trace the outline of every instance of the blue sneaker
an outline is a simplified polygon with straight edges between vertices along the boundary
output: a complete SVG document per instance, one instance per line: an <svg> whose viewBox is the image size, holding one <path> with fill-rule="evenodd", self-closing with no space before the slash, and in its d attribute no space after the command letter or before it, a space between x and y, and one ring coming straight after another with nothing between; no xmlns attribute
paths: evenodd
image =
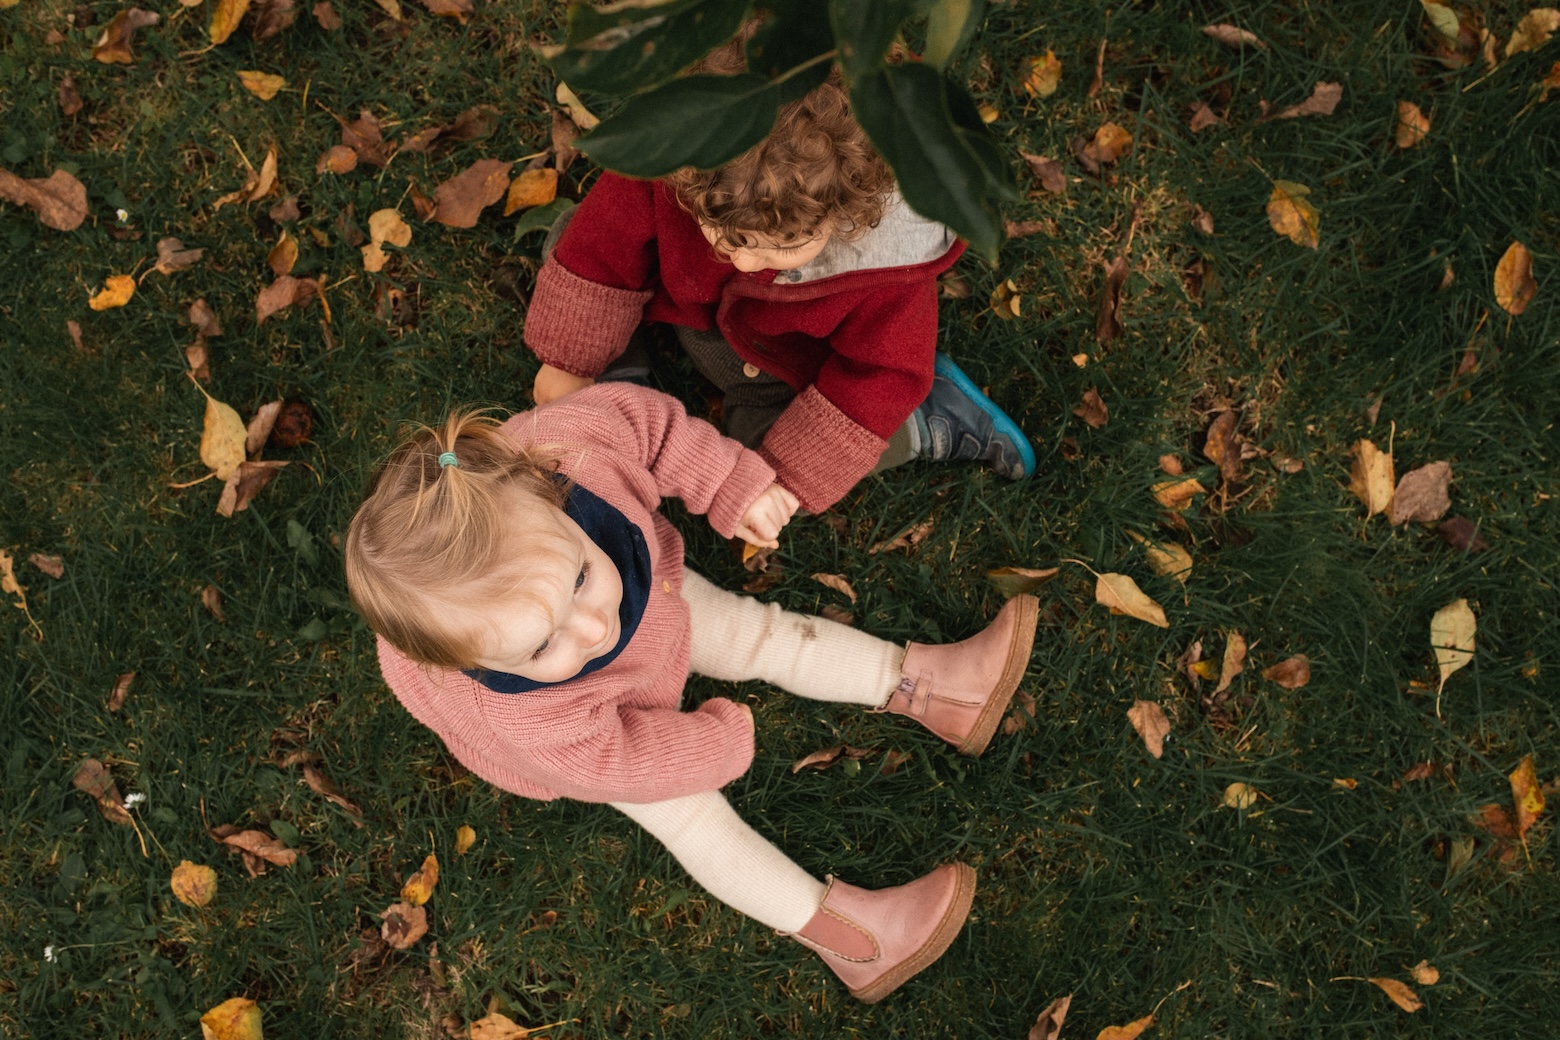
<svg viewBox="0 0 1560 1040"><path fill-rule="evenodd" d="M934 460L972 460L984 462L1006 479L1017 481L1034 475L1037 464L1033 448L1017 423L984 394L967 375L946 355L938 353L935 359L934 384L928 396L915 413L917 431L923 435L923 443L918 446L918 457Z"/></svg>

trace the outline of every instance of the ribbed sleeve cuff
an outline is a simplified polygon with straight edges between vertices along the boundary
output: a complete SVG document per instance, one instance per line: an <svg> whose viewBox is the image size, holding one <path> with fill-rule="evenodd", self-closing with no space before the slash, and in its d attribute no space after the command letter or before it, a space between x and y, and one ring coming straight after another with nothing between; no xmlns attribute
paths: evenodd
<svg viewBox="0 0 1560 1040"><path fill-rule="evenodd" d="M595 378L621 353L639 323L652 292L621 289L586 280L565 269L555 258L548 259L539 272L525 320L524 342L544 363L578 376Z"/></svg>
<svg viewBox="0 0 1560 1040"><path fill-rule="evenodd" d="M846 494L878 462L888 442L848 417L812 385L799 394L766 434L758 453L774 468L777 481L796 495L802 507L813 513L822 512Z"/></svg>
<svg viewBox="0 0 1560 1040"><path fill-rule="evenodd" d="M736 527L752 504L776 479L774 469L757 453L743 449L738 457L735 467L716 493L707 512L707 518L713 529L724 538L734 537Z"/></svg>

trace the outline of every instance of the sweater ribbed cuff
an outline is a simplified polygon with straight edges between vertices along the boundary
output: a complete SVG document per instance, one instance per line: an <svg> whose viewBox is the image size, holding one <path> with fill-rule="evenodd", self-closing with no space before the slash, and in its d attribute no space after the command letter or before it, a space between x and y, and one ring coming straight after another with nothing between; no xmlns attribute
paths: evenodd
<svg viewBox="0 0 1560 1040"><path fill-rule="evenodd" d="M802 508L817 514L835 503L875 466L888 442L848 417L812 385L798 395L767 433L758 453L774 468L777 481L797 496Z"/></svg>
<svg viewBox="0 0 1560 1040"><path fill-rule="evenodd" d="M586 280L565 269L556 259L550 258L539 271L524 325L524 342L543 362L573 375L595 378L621 353L640 322L652 292L620 289Z"/></svg>
<svg viewBox="0 0 1560 1040"><path fill-rule="evenodd" d="M777 478L770 464L755 452L743 450L739 456L735 466L713 498L707 513L708 520L714 530L725 538L733 537L737 526L753 503Z"/></svg>

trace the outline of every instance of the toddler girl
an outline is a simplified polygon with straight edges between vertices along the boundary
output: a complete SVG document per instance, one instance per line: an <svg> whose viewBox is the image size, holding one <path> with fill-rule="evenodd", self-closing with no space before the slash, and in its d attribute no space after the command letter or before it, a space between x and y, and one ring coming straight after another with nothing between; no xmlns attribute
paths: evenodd
<svg viewBox="0 0 1560 1040"><path fill-rule="evenodd" d="M474 413L454 414L441 429L421 429L392 454L348 528L345 566L353 600L376 632L383 677L401 702L475 774L510 792L542 800L564 797L611 804L654 835L715 897L815 950L859 999L877 1001L940 956L958 933L972 903L975 872L963 863L946 864L908 885L873 891L810 875L737 817L718 789L747 770L755 752L750 708L719 697L682 711L682 690L690 670L725 680L763 679L798 695L908 715L970 755L984 750L1027 665L1037 613L1033 597L1011 599L990 628L961 644L901 648L848 627L723 591L683 567L682 539L657 509L662 496L677 496L722 534L770 546L798 506L765 461L654 390L605 382L500 424Z"/></svg>

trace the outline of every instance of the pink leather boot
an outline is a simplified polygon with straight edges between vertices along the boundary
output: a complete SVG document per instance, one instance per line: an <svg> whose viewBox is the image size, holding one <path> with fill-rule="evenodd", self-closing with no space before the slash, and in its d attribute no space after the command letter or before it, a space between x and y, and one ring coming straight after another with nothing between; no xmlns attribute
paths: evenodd
<svg viewBox="0 0 1560 1040"><path fill-rule="evenodd" d="M1008 601L987 629L961 642L942 645L908 644L902 667L902 681L881 710L913 718L966 754L978 756L986 749L1028 666L1038 615L1038 600L1032 595L1017 595Z"/></svg>
<svg viewBox="0 0 1560 1040"><path fill-rule="evenodd" d="M975 888L975 871L964 863L952 863L939 866L926 876L904 885L875 891L854 887L830 877L821 907L804 928L791 936L816 952L846 985L853 996L867 1003L876 1003L939 958L957 936L968 916Z"/></svg>

